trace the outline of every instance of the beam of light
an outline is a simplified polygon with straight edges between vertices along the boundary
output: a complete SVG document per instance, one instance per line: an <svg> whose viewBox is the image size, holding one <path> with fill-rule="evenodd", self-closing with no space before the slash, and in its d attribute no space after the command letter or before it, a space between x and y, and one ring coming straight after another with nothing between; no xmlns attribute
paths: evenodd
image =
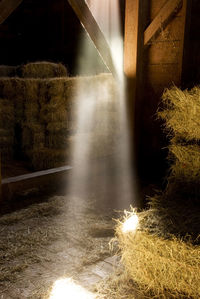
<svg viewBox="0 0 200 299"><path fill-rule="evenodd" d="M91 87L92 81L98 79L92 78L88 79L88 84L85 88L89 95L86 95L81 86L81 81L79 78L76 88L76 99L73 107L76 117L76 125L77 129L71 153L71 157L73 168L71 179L69 183L69 193L81 193L81 197L88 196L87 194L92 193L102 199L98 203L103 208L107 205L119 209L126 209L132 204L136 197L136 182L132 168L131 160L128 122L127 117L126 96L123 66L123 38L121 30L120 11L119 0L86 0L93 14L106 38L111 50L112 58L118 74L117 91L113 93L109 79L102 79L97 88L95 83L93 88ZM87 75L92 69L92 74L97 74L100 72L97 63L97 53L91 50L91 41L89 41L88 36L83 34L83 39L80 40L79 53L77 57L77 73ZM91 154L102 150L106 161L99 162L98 157L95 161ZM111 106L112 113L108 112ZM111 190L114 192L109 197Z"/></svg>
<svg viewBox="0 0 200 299"><path fill-rule="evenodd" d="M135 214L131 215L128 219L126 219L122 226L122 231L123 233L127 233L136 231L137 227L138 227L139 221L137 214Z"/></svg>
<svg viewBox="0 0 200 299"><path fill-rule="evenodd" d="M89 6L91 11L98 23L107 41L110 46L112 58L119 78L123 82L123 40L121 27L120 20L120 6L118 0L88 0L86 1Z"/></svg>
<svg viewBox="0 0 200 299"><path fill-rule="evenodd" d="M95 299L96 296L90 292L85 289L81 286L76 283L70 278L64 278L56 281L53 286L49 299Z"/></svg>

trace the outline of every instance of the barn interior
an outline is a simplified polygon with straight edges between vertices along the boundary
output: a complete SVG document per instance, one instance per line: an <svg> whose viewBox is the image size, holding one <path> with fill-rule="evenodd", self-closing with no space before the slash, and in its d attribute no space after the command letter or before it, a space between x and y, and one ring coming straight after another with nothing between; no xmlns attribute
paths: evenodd
<svg viewBox="0 0 200 299"><path fill-rule="evenodd" d="M194 0L0 0L0 196L0 295L2 299L12 298L87 299L199 298L200 294L200 204L200 82L199 62L200 38L198 33L200 28L200 2Z"/></svg>

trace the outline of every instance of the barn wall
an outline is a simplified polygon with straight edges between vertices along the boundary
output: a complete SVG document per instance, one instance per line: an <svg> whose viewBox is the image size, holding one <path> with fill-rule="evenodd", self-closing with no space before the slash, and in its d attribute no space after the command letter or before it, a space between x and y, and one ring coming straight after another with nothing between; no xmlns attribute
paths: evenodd
<svg viewBox="0 0 200 299"><path fill-rule="evenodd" d="M139 147L140 167L145 175L163 176L166 169L165 160L167 154L166 150L161 149L166 146L167 142L166 138L162 130L162 123L156 119L156 113L161 101L161 97L164 89L173 85L181 86L183 54L183 50L185 39L184 32L185 34L186 1L183 1L183 5L179 12L170 20L166 28L161 29L161 33L154 37L148 45L144 48L143 59L143 77L141 89L139 91L141 98L139 123L140 131L140 142ZM149 14L147 20L147 26L155 17L166 2L165 0L151 0L149 3Z"/></svg>

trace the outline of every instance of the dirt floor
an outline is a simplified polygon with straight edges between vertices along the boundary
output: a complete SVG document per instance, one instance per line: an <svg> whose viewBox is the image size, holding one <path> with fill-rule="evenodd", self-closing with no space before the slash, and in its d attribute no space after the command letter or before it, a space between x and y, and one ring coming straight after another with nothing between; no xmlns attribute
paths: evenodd
<svg viewBox="0 0 200 299"><path fill-rule="evenodd" d="M16 211L5 214L0 217L0 299L19 298L49 298L54 283L60 279L73 279L76 283L90 290L94 290L95 284L111 272L114 271L113 266L115 259L112 258L115 252L110 251L109 243L114 233L114 227L115 223L112 219L117 217L109 211L103 214L98 212L93 199L85 199L80 197L60 196L46 198L42 201ZM69 293L68 296L63 298L70 298Z"/></svg>

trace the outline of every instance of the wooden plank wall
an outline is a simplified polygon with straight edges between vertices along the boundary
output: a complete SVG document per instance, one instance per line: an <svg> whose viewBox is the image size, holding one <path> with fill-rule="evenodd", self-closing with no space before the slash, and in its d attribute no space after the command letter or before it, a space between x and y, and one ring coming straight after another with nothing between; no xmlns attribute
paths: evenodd
<svg viewBox="0 0 200 299"><path fill-rule="evenodd" d="M141 105L140 118L140 140L139 149L141 166L140 166L144 173L149 173L153 170L156 172L155 176L162 176L165 170L164 163L166 156L166 151L161 150L162 147L166 146L167 141L162 131L160 122L156 120L156 112L158 108L164 88L171 86L173 84L180 86L181 82L182 66L184 40L186 9L187 0L183 0L182 6L178 12L164 29L161 28L161 32L157 37L153 38L149 44L145 47L143 59L144 60L143 79L143 87L141 91L143 94ZM166 4L167 0L149 0L149 14L147 22L149 25L156 16L162 7ZM164 168L162 171L162 164Z"/></svg>

